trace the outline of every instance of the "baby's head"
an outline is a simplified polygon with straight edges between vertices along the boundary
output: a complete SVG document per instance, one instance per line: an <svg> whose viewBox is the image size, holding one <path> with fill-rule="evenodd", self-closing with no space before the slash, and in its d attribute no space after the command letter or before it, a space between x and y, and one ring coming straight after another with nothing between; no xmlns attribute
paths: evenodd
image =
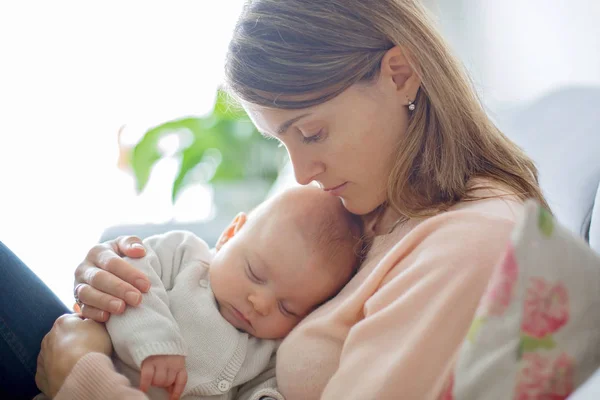
<svg viewBox="0 0 600 400"><path fill-rule="evenodd" d="M210 267L211 286L223 317L237 328L259 338L272 339L281 338L288 334L297 323L317 306L336 294L349 280L357 267L360 230L356 217L347 212L339 199L315 187L306 186L290 189L262 204L249 215L239 214L222 235L217 246L217 253Z"/></svg>

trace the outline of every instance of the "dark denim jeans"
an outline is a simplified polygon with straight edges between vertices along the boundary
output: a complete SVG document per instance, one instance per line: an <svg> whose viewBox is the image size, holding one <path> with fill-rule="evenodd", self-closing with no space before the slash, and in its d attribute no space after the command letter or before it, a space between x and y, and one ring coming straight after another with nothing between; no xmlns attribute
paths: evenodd
<svg viewBox="0 0 600 400"><path fill-rule="evenodd" d="M0 399L30 399L39 393L34 380L38 355L42 338L51 328L56 318L70 311L38 277L0 241Z"/></svg>

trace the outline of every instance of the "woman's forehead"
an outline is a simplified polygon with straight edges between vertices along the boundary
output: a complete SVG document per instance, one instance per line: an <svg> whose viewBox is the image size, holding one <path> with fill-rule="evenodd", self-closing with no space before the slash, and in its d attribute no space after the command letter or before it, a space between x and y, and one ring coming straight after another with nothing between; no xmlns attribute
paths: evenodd
<svg viewBox="0 0 600 400"><path fill-rule="evenodd" d="M244 108L258 129L265 133L274 134L278 133L281 127L285 128L285 124L293 120L291 123L297 122L296 119L305 118L309 120L315 117L324 117L339 112L343 113L345 109L355 104L357 96L361 96L355 88L351 87L337 96L320 104L300 109L286 109L264 106L246 102L241 103ZM294 97L294 99L300 99L300 97Z"/></svg>
<svg viewBox="0 0 600 400"><path fill-rule="evenodd" d="M272 135L281 135L293 124L309 117L319 111L318 105L307 109L280 109L272 108L251 104L243 104L243 106L252 121L259 131Z"/></svg>

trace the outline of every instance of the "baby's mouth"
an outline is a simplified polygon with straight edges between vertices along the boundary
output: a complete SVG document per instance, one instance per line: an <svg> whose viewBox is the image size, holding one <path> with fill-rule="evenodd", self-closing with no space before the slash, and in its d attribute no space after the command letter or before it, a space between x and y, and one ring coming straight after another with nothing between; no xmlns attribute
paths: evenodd
<svg viewBox="0 0 600 400"><path fill-rule="evenodd" d="M249 328L253 328L251 321L246 318L243 313L241 313L238 309L231 305L230 306L230 307L235 318L237 319L245 325L251 327Z"/></svg>

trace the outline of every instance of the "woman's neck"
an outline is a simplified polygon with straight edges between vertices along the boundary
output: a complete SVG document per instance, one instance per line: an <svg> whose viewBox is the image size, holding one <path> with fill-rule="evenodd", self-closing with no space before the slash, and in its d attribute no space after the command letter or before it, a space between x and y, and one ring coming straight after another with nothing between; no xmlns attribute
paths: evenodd
<svg viewBox="0 0 600 400"><path fill-rule="evenodd" d="M379 236L391 233L397 225L406 220L406 219L392 208L384 204L380 206L370 213L363 216L363 224L366 237L367 236Z"/></svg>

